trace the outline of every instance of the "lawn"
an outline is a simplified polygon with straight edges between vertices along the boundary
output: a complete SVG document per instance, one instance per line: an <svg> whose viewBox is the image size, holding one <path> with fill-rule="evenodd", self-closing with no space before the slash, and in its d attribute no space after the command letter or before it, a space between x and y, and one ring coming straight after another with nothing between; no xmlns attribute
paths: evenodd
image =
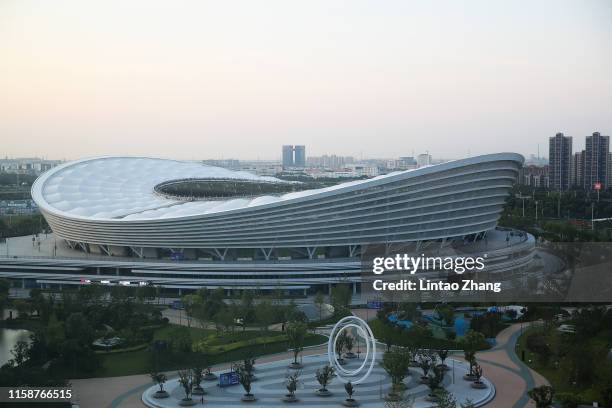
<svg viewBox="0 0 612 408"><path fill-rule="evenodd" d="M148 348L131 352L100 355L101 367L95 372L87 376L94 377L103 377L120 376L147 373L156 363L160 371L173 370L193 366L195 360L201 353L173 351L162 351L156 352ZM288 343L284 340L261 344L246 345L229 351L221 351L206 355L207 364L213 365L221 363L241 360L249 356L260 356L288 351ZM281 332L270 332L264 333L252 330L244 331L238 331L214 338L216 331L197 328L188 328L192 340L209 339L209 344L216 345L227 345L237 342L243 342L247 343L261 337L272 338L285 335ZM178 326L170 325L155 331L154 340L161 340L170 341ZM305 346L321 344L327 341L327 337L309 333L305 340Z"/></svg>

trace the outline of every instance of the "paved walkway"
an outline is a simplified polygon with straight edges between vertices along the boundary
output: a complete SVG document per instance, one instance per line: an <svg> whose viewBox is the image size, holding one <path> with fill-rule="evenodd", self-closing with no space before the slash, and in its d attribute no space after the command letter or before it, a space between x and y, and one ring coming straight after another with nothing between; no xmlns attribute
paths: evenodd
<svg viewBox="0 0 612 408"><path fill-rule="evenodd" d="M485 377L496 385L496 395L486 408L512 408L535 407L525 393L533 387L549 383L545 379L522 363L514 351L517 340L522 331L520 323L507 328L498 334L495 347L490 350L478 353L476 358L483 368ZM141 395L144 390L152 385L148 375L133 375L131 376L72 380L73 389L76 396L76 402L80 404L81 408L142 408ZM286 352L258 358L258 362L263 363L292 358L292 353ZM320 354L326 352L326 347L316 347L304 351L304 355ZM215 370L229 369L229 364L222 364L214 367ZM366 319L366 311L362 310L356 313ZM173 371L168 377L176 376Z"/></svg>
<svg viewBox="0 0 612 408"><path fill-rule="evenodd" d="M477 353L477 360L483 368L484 375L496 385L496 395L494 400L487 404L487 408L512 408L535 407L534 403L528 398L527 391L536 386L548 384L547 380L521 362L515 351L516 343L526 325L515 324L501 331L496 338L496 346L490 350Z"/></svg>
<svg viewBox="0 0 612 408"><path fill-rule="evenodd" d="M141 395L143 391L152 385L151 379L146 374L120 377L96 378L71 380L73 390L76 396L76 401L81 408L143 408L144 406L141 400ZM285 352L258 358L257 363L264 363L293 358L292 352ZM311 348L304 350L303 355L313 355L327 352L327 346ZM230 368L230 362L218 365L212 367L214 371L228 369ZM168 378L175 378L176 372L168 372Z"/></svg>

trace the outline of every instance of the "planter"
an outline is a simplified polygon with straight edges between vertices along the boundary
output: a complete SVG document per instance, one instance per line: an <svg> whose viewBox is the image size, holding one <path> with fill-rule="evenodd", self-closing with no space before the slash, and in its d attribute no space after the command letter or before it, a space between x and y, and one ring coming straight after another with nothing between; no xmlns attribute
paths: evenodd
<svg viewBox="0 0 612 408"><path fill-rule="evenodd" d="M487 386L484 382L480 381L474 381L471 385L472 388L479 389L486 389L487 387Z"/></svg>
<svg viewBox="0 0 612 408"><path fill-rule="evenodd" d="M332 394L329 390L325 389L319 389L315 391L316 395L323 397L328 397L332 395Z"/></svg>
<svg viewBox="0 0 612 408"><path fill-rule="evenodd" d="M476 379L476 377L472 374L467 374L463 376L463 379L467 381L475 381Z"/></svg>
<svg viewBox="0 0 612 408"><path fill-rule="evenodd" d="M241 397L241 401L244 402L253 402L257 400L254 394L245 394Z"/></svg>
<svg viewBox="0 0 612 408"><path fill-rule="evenodd" d="M448 365L444 364L440 364L436 366L439 367L446 371L450 371L451 369Z"/></svg>
<svg viewBox="0 0 612 408"><path fill-rule="evenodd" d="M206 391L200 386L198 387L193 388L192 393L192 395L205 395L206 393Z"/></svg>
<svg viewBox="0 0 612 408"><path fill-rule="evenodd" d="M359 404L355 399L351 398L352 399L345 399L342 403L343 406L350 407L355 407L359 406Z"/></svg>
<svg viewBox="0 0 612 408"><path fill-rule="evenodd" d="M292 369L302 369L303 367L304 366L300 363L293 362L289 364L289 368Z"/></svg>
<svg viewBox="0 0 612 408"><path fill-rule="evenodd" d="M211 373L208 373L204 375L203 378L204 381L213 381L217 380L217 376L215 374Z"/></svg>
<svg viewBox="0 0 612 408"><path fill-rule="evenodd" d="M153 395L153 398L160 399L167 398L169 397L169 393L168 392L164 390L165 391L161 391L157 390Z"/></svg>
<svg viewBox="0 0 612 408"><path fill-rule="evenodd" d="M345 353L345 358L352 359L357 358L357 355L356 354L352 352L347 352L349 353Z"/></svg>
<svg viewBox="0 0 612 408"><path fill-rule="evenodd" d="M299 401L299 399L293 394L286 394L282 399L283 402L290 403L294 403Z"/></svg>
<svg viewBox="0 0 612 408"><path fill-rule="evenodd" d="M198 403L194 400L190 398L188 399L181 399L179 402L179 406L193 406L197 404Z"/></svg>

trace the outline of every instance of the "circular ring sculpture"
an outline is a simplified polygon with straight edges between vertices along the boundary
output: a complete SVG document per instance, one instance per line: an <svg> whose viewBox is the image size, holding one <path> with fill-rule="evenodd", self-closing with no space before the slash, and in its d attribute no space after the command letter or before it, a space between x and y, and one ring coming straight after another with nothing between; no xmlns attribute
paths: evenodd
<svg viewBox="0 0 612 408"><path fill-rule="evenodd" d="M334 368L338 377L344 381L350 381L354 384L359 384L366 380L374 368L376 351L376 340L368 324L363 320L356 316L347 316L337 322L331 331L328 343L328 357L330 366ZM345 370L338 362L338 357L336 353L336 345L339 337L343 331L352 328L356 329L358 335L364 338L366 345L366 354L363 362L356 370Z"/></svg>

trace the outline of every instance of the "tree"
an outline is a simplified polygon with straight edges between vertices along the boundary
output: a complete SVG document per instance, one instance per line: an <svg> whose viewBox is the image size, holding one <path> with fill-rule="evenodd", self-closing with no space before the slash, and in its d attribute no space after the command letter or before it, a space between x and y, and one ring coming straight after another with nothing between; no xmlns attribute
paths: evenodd
<svg viewBox="0 0 612 408"><path fill-rule="evenodd" d="M436 353L440 360L440 366L441 366L446 369L447 369L447 367L445 363L446 358L448 357L449 351L448 349L438 349Z"/></svg>
<svg viewBox="0 0 612 408"><path fill-rule="evenodd" d="M9 294L9 290L11 285L9 280L3 278L1 279L0 280L0 309L4 309L8 301Z"/></svg>
<svg viewBox="0 0 612 408"><path fill-rule="evenodd" d="M476 362L476 352L482 345L486 343L485 339L483 334L470 329L466 334L461 341L461 344L464 349L464 354L465 360L469 363L470 367L469 377L473 377L473 367Z"/></svg>
<svg viewBox="0 0 612 408"><path fill-rule="evenodd" d="M179 370L177 374L179 378L178 381L182 387L185 395L182 401L191 401L191 397L193 385L193 380L191 371L187 369Z"/></svg>
<svg viewBox="0 0 612 408"><path fill-rule="evenodd" d="M354 387L351 382L352 381L350 381L346 383L344 387L348 397L346 400L346 401L351 402L351 403L355 401L353 398L354 391Z"/></svg>
<svg viewBox="0 0 612 408"><path fill-rule="evenodd" d="M335 372L334 368L329 365L325 365L322 369L316 369L316 378L321 387L318 391L323 395L328 394L327 385L329 385L335 376Z"/></svg>
<svg viewBox="0 0 612 408"><path fill-rule="evenodd" d="M423 381L427 381L430 370L434 367L435 363L435 359L433 354L428 350L421 350L417 356L417 362L423 373L422 377L421 377Z"/></svg>
<svg viewBox="0 0 612 408"><path fill-rule="evenodd" d="M258 303L255 307L255 317L258 324L259 324L263 331L267 331L270 324L272 324L274 320L274 314L275 310L269 300L265 299Z"/></svg>
<svg viewBox="0 0 612 408"><path fill-rule="evenodd" d="M340 283L335 285L332 289L330 299L336 313L342 313L347 311L349 307L351 299L351 291L350 284L346 283Z"/></svg>
<svg viewBox="0 0 612 408"><path fill-rule="evenodd" d="M253 297L252 291L248 290L244 290L242 293L239 306L237 314L240 319L242 319L242 325L243 331L246 330L246 325L254 320L254 316Z"/></svg>
<svg viewBox="0 0 612 408"><path fill-rule="evenodd" d="M80 345L83 346L89 347L95 338L95 333L86 316L80 312L69 314L65 324L65 328L66 338L77 340Z"/></svg>
<svg viewBox="0 0 612 408"><path fill-rule="evenodd" d="M157 371L152 371L149 375L153 382L157 385L158 385L159 389L155 394L156 394L157 398L168 396L167 392L164 389L164 385L167 380L167 378L165 374Z"/></svg>
<svg viewBox="0 0 612 408"><path fill-rule="evenodd" d="M287 374L285 385L288 392L285 397L285 401L290 401L292 402L297 400L295 396L295 392L297 388L299 381L299 377L302 371L297 370L291 374Z"/></svg>
<svg viewBox="0 0 612 408"><path fill-rule="evenodd" d="M405 350L399 349L385 352L383 356L382 366L390 377L392 382L392 388L389 394L390 399L396 399L401 391L403 390L404 386L403 382L408 373L410 365L410 353L407 353Z"/></svg>
<svg viewBox="0 0 612 408"><path fill-rule="evenodd" d="M234 326L235 328L234 321L234 316L232 312L229 308L224 308L217 313L214 317L215 324L220 327L227 332L231 330L233 332Z"/></svg>
<svg viewBox="0 0 612 408"><path fill-rule="evenodd" d="M474 384L482 384L481 377L482 379L483 374L483 370L481 366L477 363L475 363L473 368L473 372L475 380Z"/></svg>
<svg viewBox="0 0 612 408"><path fill-rule="evenodd" d="M410 395L406 395L406 393L403 389L402 391L397 393L397 397L393 399L385 399L385 408L413 408L415 400L415 397Z"/></svg>
<svg viewBox="0 0 612 408"><path fill-rule="evenodd" d="M19 318L27 318L31 312L31 307L30 303L24 300L20 299L16 299L15 301L14 299L13 305L15 308L17 312Z"/></svg>
<svg viewBox="0 0 612 408"><path fill-rule="evenodd" d="M352 358L354 355L352 352L352 351L354 344L354 338L351 336L347 334L347 335L345 338L345 350L346 348L348 358Z"/></svg>
<svg viewBox="0 0 612 408"><path fill-rule="evenodd" d="M28 358L29 351L30 345L25 341L19 340L14 347L10 352L12 356L8 364L13 367L20 367Z"/></svg>
<svg viewBox="0 0 612 408"><path fill-rule="evenodd" d="M204 394L204 390L201 385L203 379L205 367L201 364L197 364L194 368L191 369L192 381L192 393L200 395Z"/></svg>
<svg viewBox="0 0 612 408"><path fill-rule="evenodd" d="M245 393L242 399L245 401L252 401L255 399L253 394L251 393L251 389L253 377L252 372L248 368L243 365L238 365L236 368L236 372L238 376L238 380L244 389Z"/></svg>
<svg viewBox="0 0 612 408"><path fill-rule="evenodd" d="M339 364L344 364L343 354L345 349L346 343L347 335L345 331L344 331L336 338L335 343L335 351L337 358Z"/></svg>
<svg viewBox="0 0 612 408"><path fill-rule="evenodd" d="M443 389L436 390L436 408L456 408L457 403L456 399L453 394Z"/></svg>
<svg viewBox="0 0 612 408"><path fill-rule="evenodd" d="M441 385L444 377L445 370L442 367L438 366L433 368L433 373L429 374L428 379L426 383L430 391L430 396L435 397L437 392Z"/></svg>
<svg viewBox="0 0 612 408"><path fill-rule="evenodd" d="M535 403L537 408L548 408L552 406L554 395L554 391L552 387L545 385L536 387L528 391L528 395Z"/></svg>
<svg viewBox="0 0 612 408"><path fill-rule="evenodd" d="M300 367L301 365L297 360L299 355L303 349L304 345L305 338L307 330L307 326L301 322L291 322L287 327L286 332L288 339L288 346L292 349L294 360L291 365L294 367Z"/></svg>
<svg viewBox="0 0 612 408"><path fill-rule="evenodd" d="M325 299L323 294L319 291L320 292L317 292L314 298L314 303L319 313L319 321L323 320L322 319L322 314L323 308L325 304Z"/></svg>
<svg viewBox="0 0 612 408"><path fill-rule="evenodd" d="M452 326L454 323L455 317L454 319L454 314L455 312L453 307L449 304L441 304L436 308L437 314L440 319L440 320L444 321L446 326Z"/></svg>

